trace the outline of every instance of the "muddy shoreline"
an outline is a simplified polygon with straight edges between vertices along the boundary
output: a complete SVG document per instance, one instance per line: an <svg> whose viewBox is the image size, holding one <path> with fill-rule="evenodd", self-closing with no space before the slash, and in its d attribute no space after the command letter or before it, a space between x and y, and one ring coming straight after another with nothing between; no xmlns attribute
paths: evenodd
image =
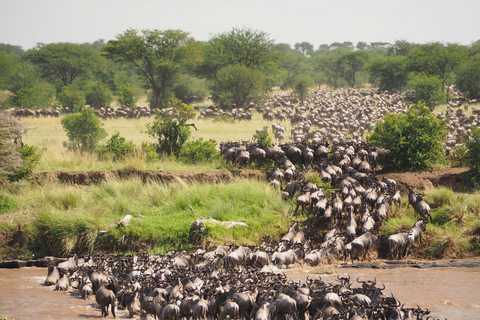
<svg viewBox="0 0 480 320"><path fill-rule="evenodd" d="M342 268L361 268L384 269L407 268L419 268L423 269L432 268L476 268L480 267L480 259L455 259L433 260L415 260L411 259L401 260L385 260L381 259L365 262L345 263L346 262L323 265L323 267ZM15 269L26 267L46 268L52 263L56 264L68 260L64 258L46 257L38 260L12 260L0 262L0 268ZM79 265L83 264L83 259L79 259ZM303 267L299 265L295 267Z"/></svg>

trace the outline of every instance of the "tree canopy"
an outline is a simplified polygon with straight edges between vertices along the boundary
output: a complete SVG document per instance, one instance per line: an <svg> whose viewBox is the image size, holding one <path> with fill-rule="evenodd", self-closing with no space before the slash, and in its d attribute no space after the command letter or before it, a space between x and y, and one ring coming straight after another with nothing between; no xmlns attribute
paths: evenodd
<svg viewBox="0 0 480 320"><path fill-rule="evenodd" d="M162 107L165 103L163 100L167 92L173 88L182 70L183 64L195 55L198 45L194 39L186 32L179 30L144 30L140 32L133 29L129 29L122 34L118 35L115 40L110 40L106 46L102 47L102 50L108 59L131 66L136 70L146 89L151 90L151 107Z"/></svg>
<svg viewBox="0 0 480 320"><path fill-rule="evenodd" d="M39 67L44 77L54 83L60 81L59 87L66 86L73 83L77 79L82 78L86 78L88 74L95 69L100 67L102 63L102 58L100 54L92 48L86 45L81 45L70 43L53 43L51 44L38 46L27 52L27 58L34 64Z"/></svg>
<svg viewBox="0 0 480 320"><path fill-rule="evenodd" d="M420 170L429 168L444 156L443 148L446 140L448 130L445 123L435 117L424 103L419 103L411 106L408 110L406 114L387 114L383 121L377 122L373 133L368 137L368 141L380 147L387 149L388 153L380 160L383 165L396 170Z"/></svg>
<svg viewBox="0 0 480 320"><path fill-rule="evenodd" d="M235 28L231 31L215 35L206 43L203 50L204 54L204 60L202 64L202 71L208 78L214 78L218 70L227 66L236 65L242 66L253 69L257 69L265 71L276 67L276 62L278 55L275 49L274 41L264 32L253 30L249 28L239 29Z"/></svg>

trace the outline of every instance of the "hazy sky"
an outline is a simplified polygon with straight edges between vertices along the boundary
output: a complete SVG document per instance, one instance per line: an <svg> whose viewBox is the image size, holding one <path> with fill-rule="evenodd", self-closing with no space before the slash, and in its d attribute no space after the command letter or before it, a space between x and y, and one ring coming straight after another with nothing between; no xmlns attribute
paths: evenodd
<svg viewBox="0 0 480 320"><path fill-rule="evenodd" d="M179 0L175 1L155 0L0 0L1 15L0 22L0 43L19 45L26 49L32 48L36 43L69 42L77 43L92 42L98 39L110 40L127 29L181 29L190 33L195 39L205 41L215 34L229 31L235 27L248 27L268 33L276 43L288 43L293 46L297 42L309 41L317 49L320 44L346 41L357 42L394 42L399 39L417 43L425 43L435 41L460 43L466 45L480 39L480 0L458 0L454 1L436 0L328 0L276 0Z"/></svg>

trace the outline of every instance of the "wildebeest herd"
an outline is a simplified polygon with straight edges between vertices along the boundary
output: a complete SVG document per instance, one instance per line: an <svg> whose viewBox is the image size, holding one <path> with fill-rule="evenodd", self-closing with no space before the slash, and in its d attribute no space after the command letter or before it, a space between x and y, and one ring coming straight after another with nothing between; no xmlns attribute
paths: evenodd
<svg viewBox="0 0 480 320"><path fill-rule="evenodd" d="M245 246L221 245L209 251L201 249L190 255L174 251L161 255L115 256L96 255L86 256L84 264L79 264L76 256L55 266L50 266L45 285L55 285L55 290L71 292L87 300L93 295L100 307L102 316L107 316L110 311L115 318L120 308L132 318L138 316L142 319L163 319L167 320L188 319L243 319L247 320L294 319L351 319L355 320L374 319L424 319L430 310L418 307L405 307L393 294L389 295L384 294L385 286L372 280L337 276L336 281L326 282L319 276L296 282L289 279L281 272L275 272L252 261L255 254L252 248Z"/></svg>

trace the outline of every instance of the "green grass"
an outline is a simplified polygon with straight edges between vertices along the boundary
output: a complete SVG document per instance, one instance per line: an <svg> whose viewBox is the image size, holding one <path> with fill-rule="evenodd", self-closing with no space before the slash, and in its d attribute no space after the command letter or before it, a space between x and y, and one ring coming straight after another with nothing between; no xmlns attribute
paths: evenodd
<svg viewBox="0 0 480 320"><path fill-rule="evenodd" d="M22 121L28 126L29 130L23 138L23 142L37 147L40 153L40 164L34 168L34 173L62 171L68 172L77 171L115 170L126 169L149 170L192 171L215 170L223 165L220 160L198 165L187 165L167 158L156 161L147 161L142 154L136 154L124 160L115 162L111 159L99 159L98 155L68 151L62 144L68 140L61 124L62 116L58 118L23 118ZM231 123L215 122L211 119L193 119L188 123L194 123L199 131L192 130L191 140L202 138L206 140L212 139L217 142L217 146L223 141L229 141L251 140L257 129L267 125L271 135L271 122L263 120L261 114L254 112L252 121ZM113 119L102 121L109 137L118 131L122 137L138 146L143 142L154 142L146 132L146 125L152 122L154 118L142 118L138 119ZM285 121L284 125L290 130L290 124Z"/></svg>
<svg viewBox="0 0 480 320"><path fill-rule="evenodd" d="M193 182L187 183L180 181L169 185L156 181L143 182L139 179L121 180L111 180L87 187L49 183L28 187L23 194L12 195L19 205L0 216L0 227L4 229L14 229L18 224L32 226L34 243L27 243L37 255L51 255L64 256L72 252L83 254L102 251L116 253L148 251L163 252L173 249L190 249L193 245L189 238L190 225L199 217L210 217L222 221L239 221L247 223L249 227L239 227L227 229L207 222L205 237L206 244L213 245L227 242L259 244L266 235L278 238L287 231L290 223L289 214L290 204L282 201L280 194L271 188L263 181L238 179L231 182L214 184ZM128 213L134 218L128 227L117 227L117 223ZM189 204L194 208L195 215L190 211Z"/></svg>
<svg viewBox="0 0 480 320"><path fill-rule="evenodd" d="M424 238L428 239L429 248L425 251L433 258L462 258L480 254L480 191L472 194L462 193L456 193L450 189L444 188L437 188L439 189L426 190L424 200L431 205L432 222L428 224L426 230ZM383 225L382 230L382 234L386 239L389 235L401 232L408 232L418 218L414 213L412 208L406 209L403 203L398 212Z"/></svg>

